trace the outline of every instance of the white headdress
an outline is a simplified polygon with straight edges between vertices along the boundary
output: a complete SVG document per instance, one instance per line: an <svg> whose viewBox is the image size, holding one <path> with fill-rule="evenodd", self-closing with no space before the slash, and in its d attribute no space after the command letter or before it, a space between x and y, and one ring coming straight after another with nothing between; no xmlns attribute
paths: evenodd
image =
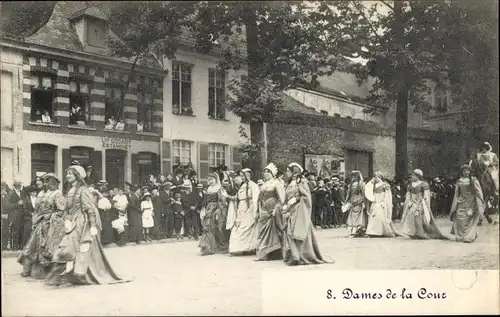
<svg viewBox="0 0 500 317"><path fill-rule="evenodd" d="M287 166L292 169L293 167L297 167L300 171L300 173L303 173L303 169L301 165L295 162L291 163Z"/></svg>
<svg viewBox="0 0 500 317"><path fill-rule="evenodd" d="M68 168L76 170L83 180L86 176L86 172L85 169L81 166L77 165L73 165Z"/></svg>
<svg viewBox="0 0 500 317"><path fill-rule="evenodd" d="M269 170L273 176L274 177L276 177L278 170L278 169L275 164L271 162L271 163L268 164L265 168L265 170Z"/></svg>
<svg viewBox="0 0 500 317"><path fill-rule="evenodd" d="M414 174L420 177L421 178L422 178L424 174L423 175L423 171L419 169L415 169L413 172L413 174Z"/></svg>

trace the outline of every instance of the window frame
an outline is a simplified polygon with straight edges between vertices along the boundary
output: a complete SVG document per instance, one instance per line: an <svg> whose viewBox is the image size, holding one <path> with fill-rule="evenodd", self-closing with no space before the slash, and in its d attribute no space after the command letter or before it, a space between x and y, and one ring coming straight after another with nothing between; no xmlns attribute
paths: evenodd
<svg viewBox="0 0 500 317"><path fill-rule="evenodd" d="M194 68L192 64L178 62L174 62L172 65L172 75L171 79L172 83L172 111L174 114L185 115L193 115L192 102L193 80L192 81L193 68ZM186 103L183 99L183 83L190 85L189 92L189 104L184 104ZM177 84L178 91L178 100L175 100L174 88ZM188 75L190 79L185 79ZM176 69L178 66L178 70ZM186 77L183 76L186 75Z"/></svg>
<svg viewBox="0 0 500 317"><path fill-rule="evenodd" d="M209 172L213 172L217 170L219 166L224 165L224 166L228 166L228 161L229 147L227 144L219 143L209 143L208 146L208 160ZM221 155L218 159L217 154L217 153L221 153ZM222 147L222 151L218 149L218 147Z"/></svg>
<svg viewBox="0 0 500 317"><path fill-rule="evenodd" d="M69 90L69 99L70 125L75 126L79 125L76 123L71 123L72 109L72 97L78 97L79 102L78 106L82 107L82 102L84 104L84 110L85 126L89 127L91 124L91 109L90 92L92 88L91 82L75 78L69 78L69 84L71 87L71 83L74 82L76 83L77 89L75 92ZM81 84L86 84L88 92L83 94L81 91ZM82 98L85 98L83 102L82 101Z"/></svg>
<svg viewBox="0 0 500 317"><path fill-rule="evenodd" d="M33 120L35 114L36 109L34 109L33 105L35 98L32 96L37 93L50 93L51 95L50 109L49 112L51 119L51 123L44 123L45 124L51 124L56 123L55 116L54 117L55 111L54 103L56 92L55 87L56 79L56 75L49 73L39 71L35 71L30 73L30 86L31 90L30 95L31 99L30 104L31 111L30 112L30 122L43 123L40 118L40 122ZM51 78L51 83L50 87L44 87L43 82L44 78ZM37 86L33 86L33 80L36 76L37 80ZM40 114L43 115L43 112Z"/></svg>
<svg viewBox="0 0 500 317"><path fill-rule="evenodd" d="M122 119L124 115L124 113L122 110L120 114L121 116L117 118L116 115L116 109L119 105L120 98L124 88L122 86L116 85L107 85L105 89L105 115L104 122L106 126L107 121L111 116L107 117L107 108L109 103L112 102L112 107L114 108L112 114L115 118L116 122L118 122ZM120 96L115 96L115 89L119 89L120 91ZM111 91L111 96L108 96L108 91Z"/></svg>
<svg viewBox="0 0 500 317"><path fill-rule="evenodd" d="M106 21L99 19L87 17L86 26L87 36L86 41L89 46L97 48L107 48L107 44L106 39L108 35L109 30L108 29L108 25ZM91 40L91 36L92 30L99 30L102 25L103 29L103 33L100 35L103 37L98 39L100 40Z"/></svg>
<svg viewBox="0 0 500 317"><path fill-rule="evenodd" d="M153 93L141 88L139 88L137 92L137 123L139 123L139 119L141 122L142 120L143 128L142 132L153 132L154 128L153 129L154 121L154 112ZM147 95L151 96L149 102L147 102ZM138 98L141 96L143 98Z"/></svg>
<svg viewBox="0 0 500 317"><path fill-rule="evenodd" d="M227 74L224 71L212 68L209 68L208 81L208 114L209 118L213 119L226 120L226 113L224 105L226 98L226 78ZM222 92L223 98L222 102L219 100L219 92Z"/></svg>
<svg viewBox="0 0 500 317"><path fill-rule="evenodd" d="M192 160L194 142L193 141L185 140L172 140L172 166L175 166L188 164L193 161ZM183 151L187 151L185 150L189 151L187 156L183 156ZM176 155L177 150L179 152L179 156L176 156ZM185 147L181 146L183 145L188 145ZM176 160L177 157L179 158L179 161ZM185 159L183 162L183 158Z"/></svg>

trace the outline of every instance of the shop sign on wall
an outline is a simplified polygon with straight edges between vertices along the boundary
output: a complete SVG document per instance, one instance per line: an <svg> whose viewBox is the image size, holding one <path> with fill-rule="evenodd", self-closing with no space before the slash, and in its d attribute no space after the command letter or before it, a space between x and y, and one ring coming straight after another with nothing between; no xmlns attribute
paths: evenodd
<svg viewBox="0 0 500 317"><path fill-rule="evenodd" d="M114 138L108 137L103 137L102 140L102 147L105 149L113 149L128 150L131 146L131 140L129 139Z"/></svg>
<svg viewBox="0 0 500 317"><path fill-rule="evenodd" d="M343 178L345 174L345 162L343 157L338 155L325 155L309 154L305 154L304 157L305 165L304 163L306 171L314 172L318 176L324 178L329 178L334 175L337 175Z"/></svg>

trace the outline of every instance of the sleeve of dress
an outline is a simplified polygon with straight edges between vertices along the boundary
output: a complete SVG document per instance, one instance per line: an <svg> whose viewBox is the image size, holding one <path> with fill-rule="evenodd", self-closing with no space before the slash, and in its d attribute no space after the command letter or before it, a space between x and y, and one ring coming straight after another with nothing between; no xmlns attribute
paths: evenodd
<svg viewBox="0 0 500 317"><path fill-rule="evenodd" d="M392 213L393 207L392 194L390 186L386 185L385 196L385 200L387 216L387 219L390 220L392 219Z"/></svg>
<svg viewBox="0 0 500 317"><path fill-rule="evenodd" d="M64 211L66 207L66 205L63 193L59 190L58 189L55 193L54 198L55 205L58 211Z"/></svg>
<svg viewBox="0 0 500 317"><path fill-rule="evenodd" d="M454 193L453 200L449 214L450 216L454 213L455 213L457 208L458 202L459 192L459 188L460 187L456 186L455 187Z"/></svg>
<svg viewBox="0 0 500 317"><path fill-rule="evenodd" d="M476 194L476 199L478 210L478 212L482 215L484 214L485 206L485 204L482 190L479 182L477 178L474 177L472 178Z"/></svg>
<svg viewBox="0 0 500 317"><path fill-rule="evenodd" d="M91 193L89 189L85 188L82 188L80 199L81 199L82 208L85 213L87 213L91 227L95 226L96 227L101 231L102 227L97 209L94 203L93 202L93 198Z"/></svg>
<svg viewBox="0 0 500 317"><path fill-rule="evenodd" d="M499 163L499 159L497 155L495 154L497 153L494 153L492 159L492 164L498 171Z"/></svg>
<svg viewBox="0 0 500 317"><path fill-rule="evenodd" d="M305 204L306 208L310 211L312 210L312 200L310 190L308 184L302 180L298 182L297 181L297 185L299 190L300 196L301 194L300 200Z"/></svg>
<svg viewBox="0 0 500 317"><path fill-rule="evenodd" d="M286 195L285 189L283 184L279 181L277 181L276 184L276 191L278 196L281 203L282 204L284 204L285 203Z"/></svg>
<svg viewBox="0 0 500 317"><path fill-rule="evenodd" d="M258 202L260 191L260 190L257 184L253 182L249 182L248 184L251 184L252 199L253 205L253 213L255 217L258 215L259 207L258 209L259 204Z"/></svg>
<svg viewBox="0 0 500 317"><path fill-rule="evenodd" d="M429 198L431 197L429 184L424 182L423 185L423 197L424 201L427 206L428 210L431 210L430 203L431 199Z"/></svg>

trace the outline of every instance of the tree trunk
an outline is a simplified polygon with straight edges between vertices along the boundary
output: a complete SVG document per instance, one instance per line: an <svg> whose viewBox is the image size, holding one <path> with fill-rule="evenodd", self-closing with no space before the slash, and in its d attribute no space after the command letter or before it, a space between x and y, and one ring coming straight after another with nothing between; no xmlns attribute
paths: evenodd
<svg viewBox="0 0 500 317"><path fill-rule="evenodd" d="M120 121L120 117L123 113L124 107L124 99L126 94L127 94L129 87L131 81L134 76L136 66L139 58L142 53L136 56L131 67L124 89L120 97L120 102L118 110L116 114L116 119Z"/></svg>
<svg viewBox="0 0 500 317"><path fill-rule="evenodd" d="M401 181L407 178L408 172L408 151L407 147L408 135L408 104L409 88L405 81L406 79L405 69L400 68L399 71L400 88L397 94L396 125L396 135L395 150L396 154L395 177L396 179ZM400 50L403 46L404 40L404 27L402 19L402 1L394 1L394 18L393 31L396 36L395 48Z"/></svg>
<svg viewBox="0 0 500 317"><path fill-rule="evenodd" d="M252 4L250 3L245 3L243 12L246 32L247 48L248 72L248 77L251 82L257 77L259 49L258 32L256 21L256 14ZM263 156L264 147L262 146L264 138L263 131L263 123L252 119L250 123L250 133L251 143L258 146L259 150L254 155L254 159L250 161L251 168L256 178L260 178L262 170L265 166L266 162L263 162Z"/></svg>
<svg viewBox="0 0 500 317"><path fill-rule="evenodd" d="M408 172L408 150L407 146L408 136L408 94L409 92L407 88L402 88L397 97L396 122L396 137L395 148L396 158L395 175L397 180L401 181L407 178Z"/></svg>

